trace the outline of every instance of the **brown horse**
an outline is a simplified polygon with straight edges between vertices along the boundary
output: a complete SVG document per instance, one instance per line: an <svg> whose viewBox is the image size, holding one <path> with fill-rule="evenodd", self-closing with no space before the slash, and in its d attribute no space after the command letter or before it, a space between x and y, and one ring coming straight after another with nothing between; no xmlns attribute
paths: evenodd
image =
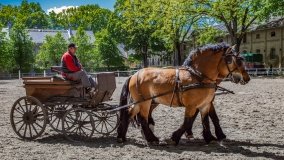
<svg viewBox="0 0 284 160"><path fill-rule="evenodd" d="M180 138L189 127L192 122L197 110L201 112L203 128L203 135L206 142L210 142L212 139L212 135L209 128L209 121L208 117L215 91L216 83L218 76L226 77L226 76L231 75L235 79L239 79L243 83L247 83L250 79L244 68L241 60L231 47L223 43L217 45L204 47L196 51L195 54L190 54L190 59L192 64L190 68L186 67L178 69L145 68L139 71L127 80L123 88L120 101L120 105L126 105L128 100L128 94L135 103L132 108L121 110L120 124L118 128L118 141L122 142L126 140L126 134L130 119L133 119L137 115L142 127L145 137L148 142L158 142L159 140L153 133L149 127L148 120L152 101L157 103L175 107L181 106L185 107L185 116L183 125L176 131L172 135L171 140L178 144Z"/></svg>
<svg viewBox="0 0 284 160"><path fill-rule="evenodd" d="M209 116L211 119L213 123L215 130L215 134L217 138L213 137L215 136L210 136L211 138L209 139L213 140L216 140L221 141L226 138L226 136L223 131L220 125L218 116L217 115L213 102L215 98L216 97L214 97L211 103L211 106L209 110ZM152 114L153 111L159 104L152 102L151 107L149 114L148 121L149 127L152 131L154 134L154 128L155 124ZM193 118L192 123L188 124L189 126L187 130L186 131L185 136L189 139L193 138L193 134L192 129L193 123L195 120L199 112L199 110L196 110L196 112ZM196 51L192 51L189 56L185 61L183 65L183 67L190 67L194 64L192 64L191 55L194 55ZM242 79L235 79L231 75L228 77L230 81L237 84L239 83L243 85L245 84ZM222 75L218 75L217 81L217 85L218 85L223 81L221 80L225 78ZM241 73L245 75L241 75L244 77L247 76L245 71Z"/></svg>

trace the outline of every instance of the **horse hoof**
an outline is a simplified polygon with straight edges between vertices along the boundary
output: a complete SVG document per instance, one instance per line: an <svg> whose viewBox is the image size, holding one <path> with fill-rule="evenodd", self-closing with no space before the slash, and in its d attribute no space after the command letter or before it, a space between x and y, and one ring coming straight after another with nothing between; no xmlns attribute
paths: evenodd
<svg viewBox="0 0 284 160"><path fill-rule="evenodd" d="M158 141L152 141L154 142L149 142L150 145L156 146L160 145L160 142Z"/></svg>
<svg viewBox="0 0 284 160"><path fill-rule="evenodd" d="M126 141L127 140L125 140L122 138L117 138L117 142L120 143L122 143Z"/></svg>
<svg viewBox="0 0 284 160"><path fill-rule="evenodd" d="M186 135L186 138L189 140L194 138L193 134L190 134Z"/></svg>
<svg viewBox="0 0 284 160"><path fill-rule="evenodd" d="M177 144L174 140L170 139L166 139L165 141L167 145L177 145Z"/></svg>

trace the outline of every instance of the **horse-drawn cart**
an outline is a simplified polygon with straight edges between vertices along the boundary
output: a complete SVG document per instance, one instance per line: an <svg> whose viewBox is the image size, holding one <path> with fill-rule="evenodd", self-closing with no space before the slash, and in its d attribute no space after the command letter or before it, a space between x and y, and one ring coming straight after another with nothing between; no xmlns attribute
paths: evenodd
<svg viewBox="0 0 284 160"><path fill-rule="evenodd" d="M62 133L68 138L74 140L81 139L82 137L89 138L93 136L94 132L105 135L109 134L115 130L118 124L118 112L108 112L117 107L103 102L110 100L111 97L116 87L115 78L115 74L108 72L94 74L94 78L97 83L96 90L91 94L87 94L84 87L78 82L68 81L58 77L23 77L24 88L26 89L26 96L19 98L14 104L11 111L10 118L11 124L16 134L23 139L29 139L29 140L37 138L45 131L47 124L55 131Z"/></svg>

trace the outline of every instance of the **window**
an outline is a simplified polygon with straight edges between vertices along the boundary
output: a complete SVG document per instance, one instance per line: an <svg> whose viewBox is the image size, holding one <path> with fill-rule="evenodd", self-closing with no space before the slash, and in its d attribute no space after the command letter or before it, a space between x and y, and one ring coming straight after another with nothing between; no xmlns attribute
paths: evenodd
<svg viewBox="0 0 284 160"><path fill-rule="evenodd" d="M260 49L256 49L256 53L259 54L261 54L261 50Z"/></svg>
<svg viewBox="0 0 284 160"><path fill-rule="evenodd" d="M256 39L260 39L260 34L256 34Z"/></svg>
<svg viewBox="0 0 284 160"><path fill-rule="evenodd" d="M246 43L247 41L247 36L248 35L244 34L243 41L243 43Z"/></svg>
<svg viewBox="0 0 284 160"><path fill-rule="evenodd" d="M276 53L276 49L275 48L271 48L270 51L270 56L269 54L270 58L271 59L276 59L277 58Z"/></svg>
<svg viewBox="0 0 284 160"><path fill-rule="evenodd" d="M271 37L275 37L276 35L275 31L271 32Z"/></svg>

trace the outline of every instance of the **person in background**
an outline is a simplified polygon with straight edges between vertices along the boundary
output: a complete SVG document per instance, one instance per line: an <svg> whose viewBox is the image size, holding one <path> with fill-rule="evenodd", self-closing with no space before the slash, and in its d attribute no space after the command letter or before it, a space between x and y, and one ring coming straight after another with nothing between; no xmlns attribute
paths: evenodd
<svg viewBox="0 0 284 160"><path fill-rule="evenodd" d="M92 77L87 75L87 74L83 69L83 67L80 62L76 55L77 46L73 43L71 43L68 45L68 49L66 53L64 53L61 59L62 75L65 78L69 80L76 81L81 81L82 85L86 88L86 93L90 92L92 88L95 88L95 82Z"/></svg>

